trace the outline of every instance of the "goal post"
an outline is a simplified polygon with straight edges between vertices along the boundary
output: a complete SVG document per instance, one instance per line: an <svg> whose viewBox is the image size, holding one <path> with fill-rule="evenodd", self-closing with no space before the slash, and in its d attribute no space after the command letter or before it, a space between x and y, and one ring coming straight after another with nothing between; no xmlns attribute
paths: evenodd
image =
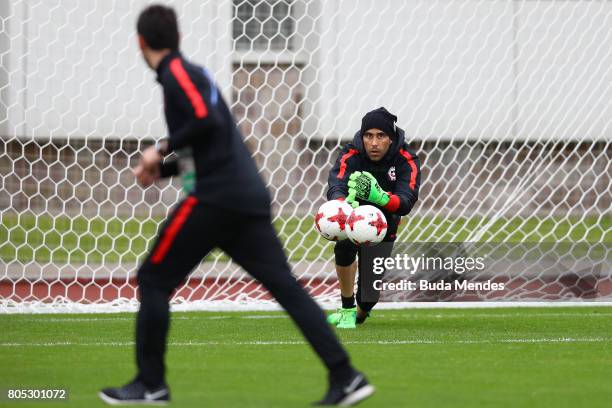
<svg viewBox="0 0 612 408"><path fill-rule="evenodd" d="M566 269L529 270L516 268L502 276L514 290L501 293L424 291L408 296L405 301L457 300L494 301L612 300L612 277L609 248L612 241L612 36L612 2L603 1L521 0L411 1L335 0L167 0L178 12L184 56L209 67L229 104L271 194L274 221L297 279L324 305L336 304L339 294L333 263L333 244L320 238L313 227L312 215L325 199L328 173L342 145L352 138L364 113L382 105L399 117L398 123L422 163L422 183L419 202L401 225L397 243L455 243L578 244L575 254L581 275L565 262ZM136 267L148 250L162 221L182 195L178 180L165 181L147 189L137 186L130 170L145 147L166 135L160 90L138 52L135 29L137 15L151 0L13 0L0 5L0 311L129 311L137 305ZM174 307L189 309L275 307L266 291L218 251L208 256L172 297ZM594 270L584 268L585 255L595 252L599 261Z"/></svg>

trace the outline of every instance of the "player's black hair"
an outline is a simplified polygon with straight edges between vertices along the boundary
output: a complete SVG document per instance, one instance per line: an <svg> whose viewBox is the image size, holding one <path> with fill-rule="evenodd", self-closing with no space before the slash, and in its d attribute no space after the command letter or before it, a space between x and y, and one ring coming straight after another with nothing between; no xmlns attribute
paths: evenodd
<svg viewBox="0 0 612 408"><path fill-rule="evenodd" d="M168 49L175 50L179 50L179 37L177 17L173 8L160 5L151 5L143 10L140 14L137 23L137 33L142 36L149 47L155 50Z"/></svg>

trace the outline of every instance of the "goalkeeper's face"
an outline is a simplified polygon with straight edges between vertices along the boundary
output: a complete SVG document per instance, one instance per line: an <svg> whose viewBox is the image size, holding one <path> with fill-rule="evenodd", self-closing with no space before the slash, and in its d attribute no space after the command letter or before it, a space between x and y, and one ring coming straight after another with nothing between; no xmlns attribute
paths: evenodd
<svg viewBox="0 0 612 408"><path fill-rule="evenodd" d="M385 156L389 149L392 143L391 137L382 131L383 130L372 128L374 129L368 129L363 135L363 142L365 150L370 160L375 162L381 160Z"/></svg>

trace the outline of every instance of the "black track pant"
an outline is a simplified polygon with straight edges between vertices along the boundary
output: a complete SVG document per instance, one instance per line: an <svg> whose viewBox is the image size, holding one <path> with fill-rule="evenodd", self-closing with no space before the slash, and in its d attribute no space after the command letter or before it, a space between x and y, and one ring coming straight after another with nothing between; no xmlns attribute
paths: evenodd
<svg viewBox="0 0 612 408"><path fill-rule="evenodd" d="M381 278L373 273L371 259L375 257L387 258L391 255L393 248L393 241L384 241L377 245L369 247L359 247L347 239L336 243L334 249L336 265L346 267L353 264L359 254L356 301L360 309L367 312L371 311L378 302L380 297L380 291L374 289L374 281Z"/></svg>
<svg viewBox="0 0 612 408"><path fill-rule="evenodd" d="M323 312L290 273L290 268L269 216L255 216L212 207L198 202L193 196L189 196L179 204L162 229L153 249L138 271L138 280L140 291L141 303L137 318L136 337L136 353L139 379L149 386L154 387L164 383L165 375L164 357L169 323L169 298L172 292L213 248L219 247L256 279L260 281L289 314L329 370L331 376L343 380L351 375L352 371L347 354L326 322Z"/></svg>

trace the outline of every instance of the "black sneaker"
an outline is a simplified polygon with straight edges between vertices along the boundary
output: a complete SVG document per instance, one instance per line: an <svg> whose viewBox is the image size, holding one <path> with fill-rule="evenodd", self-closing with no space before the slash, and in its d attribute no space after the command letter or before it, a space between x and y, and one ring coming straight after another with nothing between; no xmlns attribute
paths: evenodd
<svg viewBox="0 0 612 408"><path fill-rule="evenodd" d="M361 317L359 313L357 313L356 321L356 324L363 324L368 317L370 317L370 312L365 312L365 314L361 315ZM363 311L362 312L363 314Z"/></svg>
<svg viewBox="0 0 612 408"><path fill-rule="evenodd" d="M169 388L165 385L164 385L155 389L147 389L143 383L137 380L135 380L119 388L106 388L99 392L98 395L103 401L110 405L122 405L127 404L134 405L138 404L147 405L167 405L170 399Z"/></svg>
<svg viewBox="0 0 612 408"><path fill-rule="evenodd" d="M353 375L350 380L341 383L330 380L330 384L328 392L322 400L315 403L315 405L322 406L328 405L349 406L355 405L373 394L375 389L367 380L364 375L356 371Z"/></svg>

